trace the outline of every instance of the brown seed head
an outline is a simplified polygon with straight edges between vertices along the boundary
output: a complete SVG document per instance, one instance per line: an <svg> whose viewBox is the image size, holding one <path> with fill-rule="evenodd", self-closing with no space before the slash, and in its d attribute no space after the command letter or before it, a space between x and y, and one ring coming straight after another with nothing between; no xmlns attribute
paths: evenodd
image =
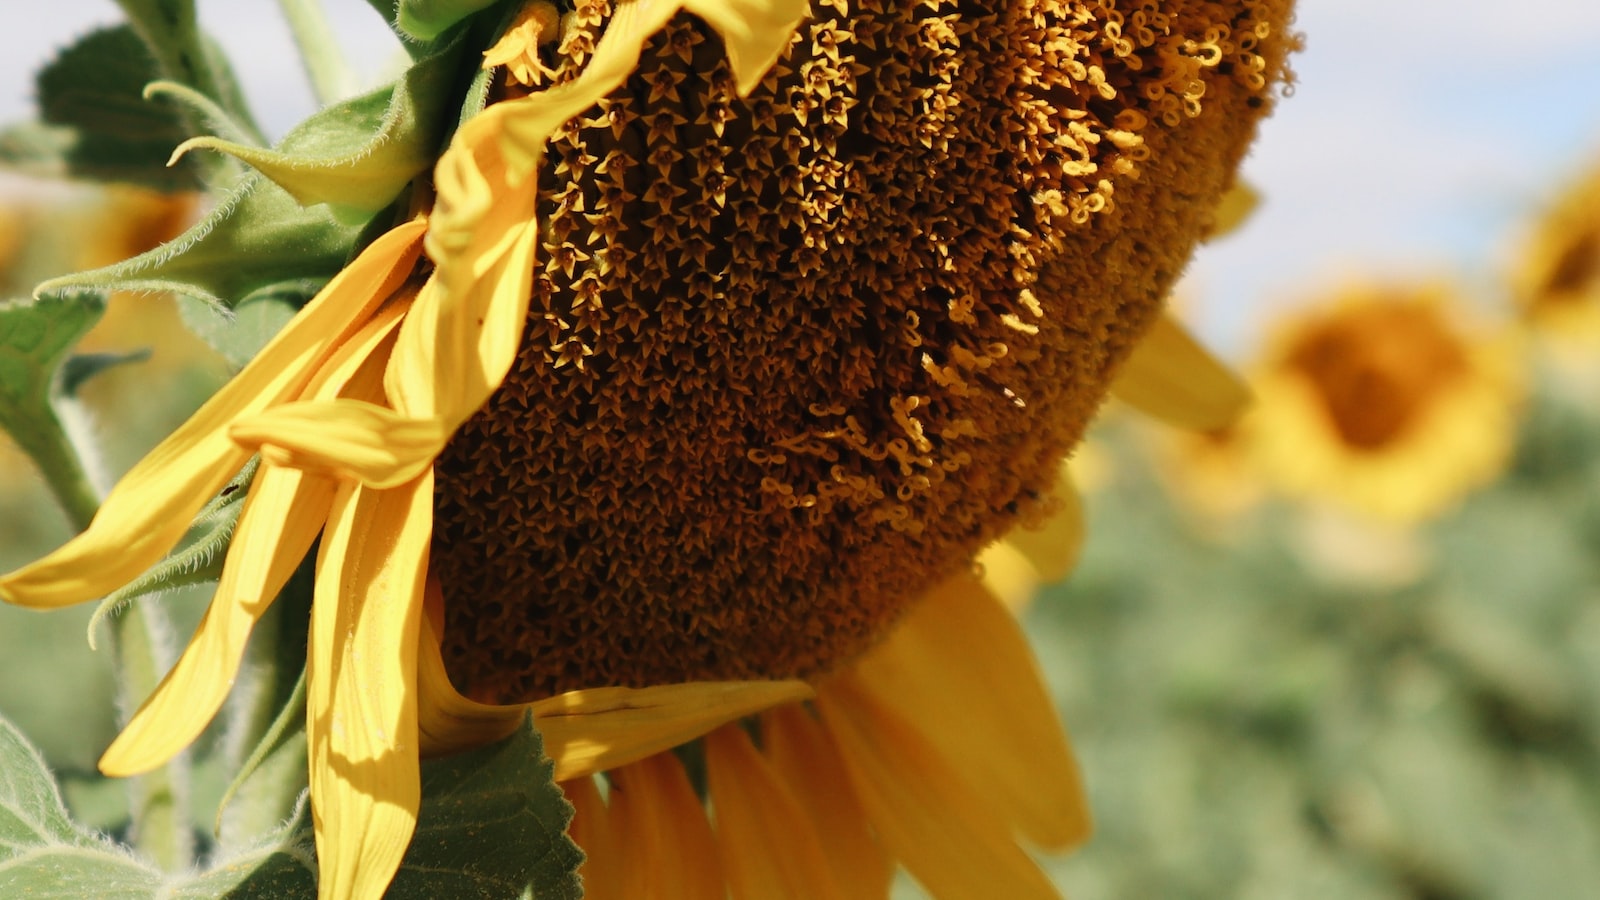
<svg viewBox="0 0 1600 900"><path fill-rule="evenodd" d="M681 15L653 40L629 82L555 137L541 179L544 239L521 356L505 384L440 458L433 564L449 598L447 657L457 680L479 697L517 700L585 686L814 675L851 658L883 633L902 609L1015 523L1043 515L1054 474L1100 402L1114 368L1149 323L1202 233L1284 71L1289 0L1118 3L1029 0L998 6L941 0L819 0L778 64L749 99L737 98L718 37L695 18ZM573 78L611 11L607 0L581 0L546 65L553 83Z"/></svg>

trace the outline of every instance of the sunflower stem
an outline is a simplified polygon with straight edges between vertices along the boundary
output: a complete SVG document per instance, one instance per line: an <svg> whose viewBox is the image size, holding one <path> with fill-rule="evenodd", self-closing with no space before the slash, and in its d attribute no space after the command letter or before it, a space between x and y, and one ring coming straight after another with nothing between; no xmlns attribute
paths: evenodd
<svg viewBox="0 0 1600 900"><path fill-rule="evenodd" d="M179 871L193 864L194 844L187 803L187 756L181 756L167 767L130 780L133 838L135 845L168 871ZM30 456L76 531L86 530L98 510L101 497L84 459L91 458L62 424L59 410L51 403L43 427L20 429L16 436L19 446ZM136 600L111 621L119 706L125 719L154 688L165 669L162 648L170 645L165 617L156 605Z"/></svg>
<svg viewBox="0 0 1600 900"><path fill-rule="evenodd" d="M289 24L318 103L324 106L331 104L347 96L354 81L342 53L333 36L333 31L319 0L279 0L279 5Z"/></svg>

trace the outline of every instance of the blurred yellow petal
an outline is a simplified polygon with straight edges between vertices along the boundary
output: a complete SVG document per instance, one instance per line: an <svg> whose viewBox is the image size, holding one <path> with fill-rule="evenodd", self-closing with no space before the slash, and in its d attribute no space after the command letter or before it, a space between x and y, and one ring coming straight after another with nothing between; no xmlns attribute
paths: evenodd
<svg viewBox="0 0 1600 900"><path fill-rule="evenodd" d="M882 843L931 894L941 900L1059 900L1058 892L975 792L965 774L948 763L924 737L892 709L859 689L850 676L840 676L819 689L816 703L827 729L837 743L860 801ZM937 718L936 727L944 729L956 726Z"/></svg>
<svg viewBox="0 0 1600 900"><path fill-rule="evenodd" d="M307 664L307 729L311 794L319 870L319 899L335 900L382 897L414 832L420 794L416 697L417 655L424 578L432 523L433 481L431 471L415 481L385 492L343 483L335 499L319 558Z"/></svg>
<svg viewBox="0 0 1600 900"><path fill-rule="evenodd" d="M661 753L611 772L610 814L621 859L622 896L628 900L726 900L726 891L712 832L703 805L677 759L670 753Z"/></svg>
<svg viewBox="0 0 1600 900"><path fill-rule="evenodd" d="M988 546L979 553L975 561L981 572L981 582L1016 615L1021 615L1029 608L1041 584L1039 572L1026 555L1016 548L1008 537Z"/></svg>
<svg viewBox="0 0 1600 900"><path fill-rule="evenodd" d="M715 835L732 900L844 900L832 879L827 860L803 808L756 749L741 726L733 723L709 734L704 743L710 797L716 816Z"/></svg>
<svg viewBox="0 0 1600 900"><path fill-rule="evenodd" d="M280 405L233 424L228 433L243 447L259 450L264 460L278 465L352 479L374 488L390 488L410 480L430 466L452 434L437 419L409 419L387 408L361 400L339 399L322 402L301 402Z"/></svg>
<svg viewBox="0 0 1600 900"><path fill-rule="evenodd" d="M1135 347L1118 373L1111 389L1114 396L1156 418L1178 427L1202 431L1222 428L1232 423L1250 405L1251 391L1228 367L1209 353L1180 325L1163 314Z"/></svg>
<svg viewBox="0 0 1600 900"><path fill-rule="evenodd" d="M1067 469L1064 465L1052 496L1055 507L1054 512L1035 528L1019 527L1006 534L1004 542L1024 555L1043 583L1056 583L1067 577L1078 561L1086 533L1086 526L1081 498Z"/></svg>
<svg viewBox="0 0 1600 900"><path fill-rule="evenodd" d="M0 596L10 602L33 607L55 607L95 599L128 582L155 563L182 538L195 514L250 457L227 436L228 424L295 395L329 357L407 277L420 252L421 223L408 223L383 235L337 276L233 379L120 480L87 530L52 554L0 579Z"/></svg>
<svg viewBox="0 0 1600 900"><path fill-rule="evenodd" d="M761 716L763 747L774 769L801 806L819 840L836 884L846 900L887 900L894 871L892 862L871 832L836 747L822 727L799 703L769 711Z"/></svg>
<svg viewBox="0 0 1600 900"><path fill-rule="evenodd" d="M592 777L583 777L561 784L567 800L573 804L575 811L568 830L569 836L585 854L585 860L577 870L581 880L584 900L624 900L621 883L622 875L621 851L618 846L615 823Z"/></svg>
<svg viewBox="0 0 1600 900"><path fill-rule="evenodd" d="M1242 227L1251 217L1262 201L1260 194L1253 186L1241 179L1236 179L1232 187L1224 193L1216 209L1214 220L1206 240L1214 240L1227 235Z"/></svg>
<svg viewBox="0 0 1600 900"><path fill-rule="evenodd" d="M555 763L555 779L560 781L608 770L691 741L728 722L777 706L810 698L813 690L805 682L792 681L702 682L641 688L610 687L568 692L533 703L535 722L543 737L546 753Z"/></svg>
<svg viewBox="0 0 1600 900"><path fill-rule="evenodd" d="M113 776L135 775L162 765L196 738L212 720L234 682L250 633L311 547L327 516L334 492L332 482L266 464L250 487L214 598L183 655L99 761L102 773Z"/></svg>
<svg viewBox="0 0 1600 900"><path fill-rule="evenodd" d="M1076 760L1021 629L1010 612L971 578L959 577L946 582L914 607L888 639L861 659L854 670L863 689L903 714L909 722L931 723L925 738L1002 814L1007 823L1041 846L1057 850L1081 843L1090 833L1088 808Z"/></svg>

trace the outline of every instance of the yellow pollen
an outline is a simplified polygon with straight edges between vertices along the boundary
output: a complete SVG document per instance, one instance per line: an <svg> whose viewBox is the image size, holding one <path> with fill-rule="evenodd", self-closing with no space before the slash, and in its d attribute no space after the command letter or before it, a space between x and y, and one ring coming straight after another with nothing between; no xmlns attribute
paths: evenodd
<svg viewBox="0 0 1600 900"><path fill-rule="evenodd" d="M1146 328L1194 248L1285 71L1287 0L1119 3L1034 0L985 7L942 0L818 0L784 56L750 97L739 99L717 35L692 16L678 16L650 43L629 82L554 137L539 180L544 235L520 357L506 382L439 459L433 567L447 595L446 659L456 680L481 699L528 699L575 687L814 675L857 656L930 586L970 566L975 553L1016 523L1046 515L1056 471L1100 403L1114 368ZM538 45L554 84L574 76L612 13L607 0L580 0L558 44Z"/></svg>

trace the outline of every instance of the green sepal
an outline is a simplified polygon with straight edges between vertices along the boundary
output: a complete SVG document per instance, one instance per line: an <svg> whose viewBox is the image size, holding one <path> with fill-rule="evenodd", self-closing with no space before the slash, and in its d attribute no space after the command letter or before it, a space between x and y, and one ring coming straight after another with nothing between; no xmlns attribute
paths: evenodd
<svg viewBox="0 0 1600 900"><path fill-rule="evenodd" d="M230 113L204 94L186 85L168 80L157 80L147 84L141 94L148 101L164 99L183 109L187 110L192 120L206 133L242 144L260 146L262 142L260 136L251 131L249 127L235 120ZM167 165L181 164L182 160L172 160L169 154Z"/></svg>
<svg viewBox="0 0 1600 900"><path fill-rule="evenodd" d="M102 599L88 623L88 635L91 646L95 645L99 625L108 616L138 598L217 581L220 576L228 544L242 510L248 487L256 471L258 458L253 459L197 514L180 548L137 578Z"/></svg>
<svg viewBox="0 0 1600 900"><path fill-rule="evenodd" d="M464 41L457 37L413 64L395 83L324 109L295 127L278 149L264 149L214 137L195 137L181 144L174 158L196 149L208 149L228 154L258 170L303 205L329 203L341 217L362 219L391 204L404 187L433 164L445 136Z"/></svg>
<svg viewBox="0 0 1600 900"><path fill-rule="evenodd" d="M419 40L431 40L455 24L493 4L497 0L400 0L396 21L402 33Z"/></svg>
<svg viewBox="0 0 1600 900"><path fill-rule="evenodd" d="M302 207L290 195L260 175L248 175L210 215L175 240L129 260L100 269L53 279L37 287L36 296L47 297L87 292L108 293L115 291L174 293L195 298L219 308L230 309L255 292L287 282L310 280L326 281L345 265L362 225L338 220L325 206Z"/></svg>
<svg viewBox="0 0 1600 900"><path fill-rule="evenodd" d="M168 168L167 162L173 148L190 135L178 109L144 99L143 86L160 77L159 68L136 33L128 25L94 31L61 52L37 74L36 85L41 121L13 126L0 133L0 162L31 174L131 183L170 193L200 188L199 169L191 162Z"/></svg>

